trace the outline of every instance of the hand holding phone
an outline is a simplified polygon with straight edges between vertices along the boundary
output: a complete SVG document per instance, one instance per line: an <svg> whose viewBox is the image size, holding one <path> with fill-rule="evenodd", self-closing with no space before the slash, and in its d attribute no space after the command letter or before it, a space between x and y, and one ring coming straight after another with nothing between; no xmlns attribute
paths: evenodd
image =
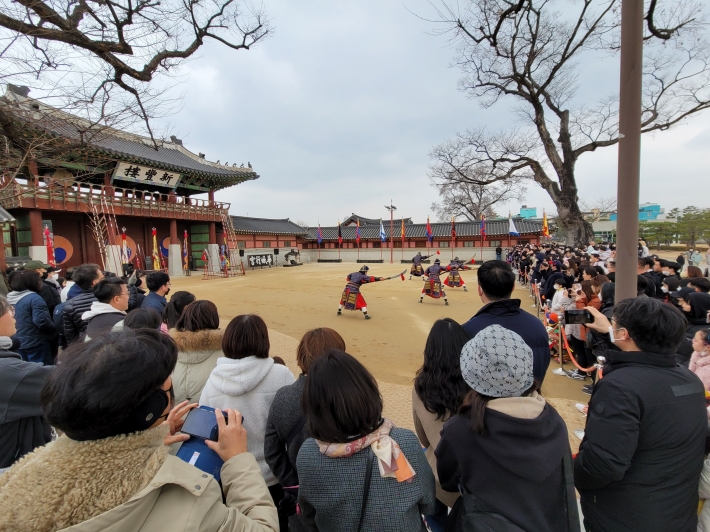
<svg viewBox="0 0 710 532"><path fill-rule="evenodd" d="M218 431L218 440L216 441L209 439L205 442L209 448L218 454L225 462L231 458L247 451L247 432L242 426L243 417L239 411L228 409L224 412L215 408L215 413Z"/></svg>

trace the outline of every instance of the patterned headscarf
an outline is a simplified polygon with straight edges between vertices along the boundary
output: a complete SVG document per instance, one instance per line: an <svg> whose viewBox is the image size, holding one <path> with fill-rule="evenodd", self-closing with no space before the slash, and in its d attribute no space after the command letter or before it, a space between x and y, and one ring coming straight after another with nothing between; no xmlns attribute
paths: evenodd
<svg viewBox="0 0 710 532"><path fill-rule="evenodd" d="M472 389L485 396L497 398L510 397L519 397L533 385L533 354L531 349L525 342L520 335L499 325L492 325L482 330L472 339L465 344L462 350L460 361L462 375L465 381Z"/></svg>

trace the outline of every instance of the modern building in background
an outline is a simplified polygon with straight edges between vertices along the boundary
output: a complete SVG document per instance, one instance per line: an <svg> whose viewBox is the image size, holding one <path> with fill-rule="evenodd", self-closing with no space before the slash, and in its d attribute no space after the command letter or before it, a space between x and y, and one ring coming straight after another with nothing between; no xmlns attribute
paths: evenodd
<svg viewBox="0 0 710 532"><path fill-rule="evenodd" d="M535 207L529 207L525 205L522 205L520 209L519 216L520 218L529 219L533 218L537 218L537 208Z"/></svg>

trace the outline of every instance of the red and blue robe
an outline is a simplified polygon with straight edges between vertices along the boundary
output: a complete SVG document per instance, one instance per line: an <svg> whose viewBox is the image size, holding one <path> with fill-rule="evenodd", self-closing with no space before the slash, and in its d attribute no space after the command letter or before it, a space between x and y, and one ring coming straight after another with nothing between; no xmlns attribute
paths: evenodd
<svg viewBox="0 0 710 532"><path fill-rule="evenodd" d="M442 289L442 284L440 280L440 273L447 270L439 264L435 264L428 267L424 273L424 276L428 278L425 282L422 293L437 300L442 297L446 297L445 293Z"/></svg>
<svg viewBox="0 0 710 532"><path fill-rule="evenodd" d="M460 287L465 284L458 270L466 270L471 269L460 262L452 261L446 268L449 274L443 284L450 287Z"/></svg>
<svg viewBox="0 0 710 532"><path fill-rule="evenodd" d="M347 283L341 297L340 305L342 305L345 310L360 310L367 306L366 302L360 292L360 286L365 283L377 282L377 278L360 272L355 272L347 275Z"/></svg>

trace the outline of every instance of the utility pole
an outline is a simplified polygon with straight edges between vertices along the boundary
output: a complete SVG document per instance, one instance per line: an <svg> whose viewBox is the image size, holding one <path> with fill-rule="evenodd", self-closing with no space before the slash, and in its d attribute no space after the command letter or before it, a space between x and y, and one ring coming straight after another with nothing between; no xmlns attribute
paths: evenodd
<svg viewBox="0 0 710 532"><path fill-rule="evenodd" d="M398 209L396 207L392 205L392 201L391 199L390 205L385 207L390 213L391 217L390 224L390 241L391 261L389 262L393 263L393 212Z"/></svg>
<svg viewBox="0 0 710 532"><path fill-rule="evenodd" d="M620 88L619 138L618 163L616 292L615 302L636 296L639 222L638 217L640 170L641 130L643 48L644 0L622 0L621 20Z"/></svg>

